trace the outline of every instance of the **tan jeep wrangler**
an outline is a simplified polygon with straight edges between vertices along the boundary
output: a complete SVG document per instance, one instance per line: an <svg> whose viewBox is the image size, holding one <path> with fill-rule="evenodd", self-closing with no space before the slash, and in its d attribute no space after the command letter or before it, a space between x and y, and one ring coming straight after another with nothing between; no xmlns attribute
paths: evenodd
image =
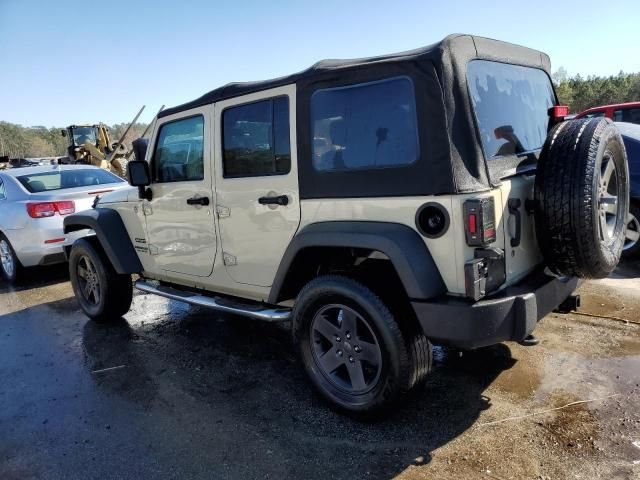
<svg viewBox="0 0 640 480"><path fill-rule="evenodd" d="M527 338L541 318L560 305L575 307L573 293L581 278L605 277L616 267L624 241L628 203L628 173L624 145L614 125L603 118L562 122L567 109L559 105L549 74L549 58L541 52L489 39L455 34L432 46L394 55L345 61L323 61L302 72L271 81L228 84L186 104L160 112L147 150L144 141L137 141L137 160L128 164L130 189L103 195L91 210L65 217L65 232L91 228L96 235L77 241L69 252L71 281L81 308L94 320L109 321L128 313L132 299L132 274L140 275L134 286L141 290L184 302L269 321L291 321L294 344L313 384L331 403L352 414L378 411L426 380L432 364L432 342L467 349Z"/></svg>

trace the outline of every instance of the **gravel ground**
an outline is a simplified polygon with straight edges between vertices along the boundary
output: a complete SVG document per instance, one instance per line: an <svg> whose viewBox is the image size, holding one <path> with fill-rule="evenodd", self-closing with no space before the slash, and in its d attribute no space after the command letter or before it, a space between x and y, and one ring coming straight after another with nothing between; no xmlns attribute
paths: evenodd
<svg viewBox="0 0 640 480"><path fill-rule="evenodd" d="M3 480L37 478L332 478L527 479L640 479L640 326L620 320L640 321L640 267L624 266L608 279L583 285L581 314L547 316L535 331L543 342L536 348L507 343L465 354L437 347L435 369L425 390L416 393L386 419L363 424L331 411L311 389L294 354L286 327L217 314L147 295L136 294L132 311L123 320L104 326L87 321L76 305L63 267L38 270L16 288L0 284L0 476ZM548 410L584 400L594 400L543 413Z"/></svg>

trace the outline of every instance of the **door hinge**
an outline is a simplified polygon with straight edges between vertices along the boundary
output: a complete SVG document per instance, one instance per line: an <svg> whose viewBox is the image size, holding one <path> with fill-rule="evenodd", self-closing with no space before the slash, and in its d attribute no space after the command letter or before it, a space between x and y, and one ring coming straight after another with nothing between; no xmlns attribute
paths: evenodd
<svg viewBox="0 0 640 480"><path fill-rule="evenodd" d="M233 266L237 265L237 258L234 256L225 252L223 252L223 261L226 267L227 266Z"/></svg>
<svg viewBox="0 0 640 480"><path fill-rule="evenodd" d="M153 214L153 210L151 204L147 202L143 202L142 204L143 214L146 216L151 215Z"/></svg>
<svg viewBox="0 0 640 480"><path fill-rule="evenodd" d="M220 205L216 205L216 210L218 218L225 218L230 217L230 208Z"/></svg>
<svg viewBox="0 0 640 480"><path fill-rule="evenodd" d="M154 245L150 244L148 245L149 251L149 253L152 255L157 255L159 251L158 247Z"/></svg>

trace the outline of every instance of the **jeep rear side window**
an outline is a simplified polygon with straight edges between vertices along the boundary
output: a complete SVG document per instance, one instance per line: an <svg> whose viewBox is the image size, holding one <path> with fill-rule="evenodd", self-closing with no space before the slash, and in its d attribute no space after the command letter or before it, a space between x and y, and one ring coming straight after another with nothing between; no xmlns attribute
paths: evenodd
<svg viewBox="0 0 640 480"><path fill-rule="evenodd" d="M284 96L229 108L223 112L223 170L225 178L249 177L258 176L281 175L289 173L291 165L289 118L289 104L288 97Z"/></svg>
<svg viewBox="0 0 640 480"><path fill-rule="evenodd" d="M482 60L470 61L467 67L467 80L486 159L530 152L541 148L547 136L549 122L548 109L555 104L555 97L549 76L542 70L534 68Z"/></svg>
<svg viewBox="0 0 640 480"><path fill-rule="evenodd" d="M411 80L406 77L396 77L386 80L335 88L318 90L311 96L311 125L313 137L312 154L314 168L318 171L337 171L399 167L414 163L419 157L419 146L414 88Z"/></svg>
<svg viewBox="0 0 640 480"><path fill-rule="evenodd" d="M163 124L160 129L154 159L155 182L161 183L204 180L203 142L204 134L204 117L199 115Z"/></svg>

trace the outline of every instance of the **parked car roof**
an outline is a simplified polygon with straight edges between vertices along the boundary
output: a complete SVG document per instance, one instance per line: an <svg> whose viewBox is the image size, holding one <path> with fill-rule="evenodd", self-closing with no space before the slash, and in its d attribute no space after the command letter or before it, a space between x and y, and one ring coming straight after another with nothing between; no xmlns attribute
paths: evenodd
<svg viewBox="0 0 640 480"><path fill-rule="evenodd" d="M90 165L46 165L42 166L36 166L25 168L13 168L1 171L3 174L15 177L26 175L32 175L38 173L44 173L54 171L75 170L98 169L100 168Z"/></svg>
<svg viewBox="0 0 640 480"><path fill-rule="evenodd" d="M596 112L609 109L614 109L627 108L640 107L640 102L627 102L621 103L610 104L592 107L588 109L584 110L577 114L578 118L579 117L592 112Z"/></svg>

